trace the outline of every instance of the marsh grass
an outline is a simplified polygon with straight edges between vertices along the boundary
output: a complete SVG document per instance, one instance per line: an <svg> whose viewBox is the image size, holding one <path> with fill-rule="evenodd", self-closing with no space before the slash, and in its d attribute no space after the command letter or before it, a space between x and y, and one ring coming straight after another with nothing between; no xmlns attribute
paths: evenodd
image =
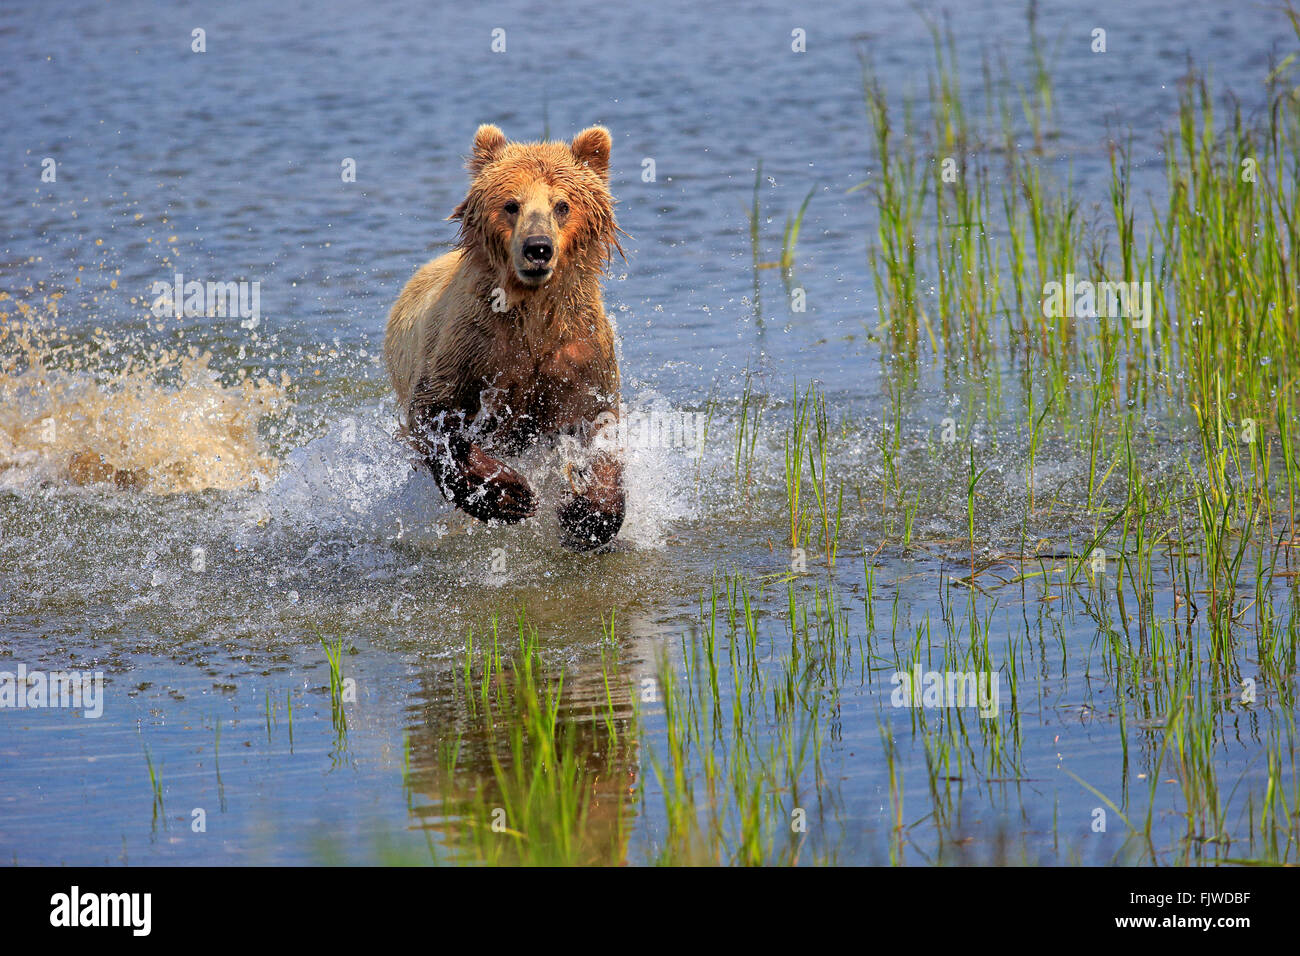
<svg viewBox="0 0 1300 956"><path fill-rule="evenodd" d="M787 295L792 293L798 241L807 208L816 191L815 185L809 191L796 211L787 215L783 230L780 256L778 260L758 263L755 269L779 269Z"/></svg>
<svg viewBox="0 0 1300 956"><path fill-rule="evenodd" d="M662 655L658 670L663 699L662 732L643 742L662 803L658 816L664 825L649 845L654 863L771 864L829 859L831 850L809 853L803 836L820 825L821 801L811 800L825 781L820 762L823 734L820 703L835 693L834 666L812 667L812 646L831 652L845 620L819 595L811 616L795 606L793 584L789 584L790 649L780 653L763 639L752 595L740 577L729 577L703 596L699 626L682 642L680 665Z"/></svg>
<svg viewBox="0 0 1300 956"><path fill-rule="evenodd" d="M152 819L155 829L160 818L166 827L166 820L161 773L161 764L155 765L151 749L146 743L144 747L144 752L152 796Z"/></svg>
<svg viewBox="0 0 1300 956"><path fill-rule="evenodd" d="M762 214L761 204L762 163L760 159L756 167L752 198L752 203L748 209L748 224L751 252L753 283L753 296L752 305L756 323L761 329L763 321L761 298L761 283L760 279Z"/></svg>
<svg viewBox="0 0 1300 956"><path fill-rule="evenodd" d="M329 687L332 725L339 741L344 740L347 730L347 716L344 704L343 638L339 637L332 641L327 640L324 635L318 632L318 639L326 655L329 672Z"/></svg>
<svg viewBox="0 0 1300 956"><path fill-rule="evenodd" d="M747 369L737 418L736 445L734 464L734 476L737 495L751 501L754 473L754 463L764 404L762 397L754 392L751 371Z"/></svg>
<svg viewBox="0 0 1300 956"><path fill-rule="evenodd" d="M440 836L441 848L430 842L435 858L460 863L531 865L570 865L619 862L625 852L627 807L626 780L630 740L626 687L616 686L618 664L612 614L602 655L604 668L604 705L580 714L563 714L565 680L563 670L554 673L541 655L537 628L521 613L515 618L514 639L507 647L495 617L477 652L471 631L457 687L469 724L443 743L435 790L439 807L435 822L428 826ZM471 741L486 752L486 771L462 766L463 749ZM407 759L403 775L409 793L418 783Z"/></svg>
<svg viewBox="0 0 1300 956"><path fill-rule="evenodd" d="M985 114L971 108L958 83L954 39L931 22L937 66L928 86L927 125L910 99L894 104L865 52L862 57L864 99L876 149L870 174L855 190L868 190L878 223L868 261L882 315L870 332L883 343L886 425L878 432L878 505L887 541L863 554L863 621L868 644L876 634L880 578L871 556L888 546L966 558L962 577L941 576L940 589L966 584L965 628L943 597L944 666L993 668L1007 681L1014 717L956 736L939 735L925 710L907 715L926 781L929 807L918 819L905 811L918 798L901 783L912 754L880 720L892 812L889 859L902 863L911 829L927 819L946 829L959 825L962 796L950 787L953 763L977 755L984 776L1020 766L1022 673L1033 670L1032 620L999 651L990 626L1003 589L1015 584L1024 600L1096 620L1101 669L1113 677L1114 726L1126 765L1135 746L1147 761L1137 789L1093 782L1066 769L1077 786L1115 811L1129 835L1112 858L1126 862L1295 861L1300 842L1294 769L1294 709L1275 703L1293 697L1296 643L1295 498L1299 489L1293 395L1300 352L1295 256L1300 220L1300 109L1295 58L1289 56L1268 75L1269 108L1251 123L1234 102L1220 115L1208 79L1190 74L1166 145L1165 198L1135 195L1132 141L1115 134L1109 146L1109 183L1102 216L1090 216L1070 175L1060 182L1043 161L1053 132L1054 84L1030 6L1028 84L985 71ZM949 382L964 368L981 371L963 404L965 541L916 540L916 517L945 502L903 438L928 428L911 411L928 364ZM814 389L796 390L783 423L785 519L794 548L819 531L823 543L865 523L830 506L818 483L837 472L823 442L824 405ZM1043 307L1047 285L1067 277L1150 284L1150 314L1052 316ZM1266 717L1263 791L1249 768L1224 781L1227 727L1251 672L1280 696L1271 705L1247 704L1252 720ZM982 482L1008 452L1026 463L1015 551L984 528ZM883 637L898 669L934 665L935 634L928 619L905 635L896 592ZM1037 466L1076 454L1084 472L1076 489L1044 486ZM1010 401L1018 442L1007 442L1001 385L1005 355L1020 391ZM730 806L742 833L759 829L745 814L758 804L735 797ZM988 410L990 435L978 444L972 436L977 403ZM690 760L690 736L678 730L670 756ZM692 807L691 778L665 777ZM926 441L930 459L950 462L951 453ZM689 656L679 670L696 674L701 664ZM1161 833L1173 808L1181 825ZM801 619L792 593L788 619Z"/></svg>

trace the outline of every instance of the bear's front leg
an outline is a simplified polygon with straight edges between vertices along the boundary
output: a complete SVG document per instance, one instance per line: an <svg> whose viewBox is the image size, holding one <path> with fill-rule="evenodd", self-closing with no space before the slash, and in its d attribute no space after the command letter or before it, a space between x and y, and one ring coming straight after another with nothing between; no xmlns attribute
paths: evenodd
<svg viewBox="0 0 1300 956"><path fill-rule="evenodd" d="M622 478L622 461L610 453L601 453L585 468L570 467L566 474L571 490L564 494L557 510L564 545L574 551L588 551L604 546L614 538L622 526L625 512L625 497Z"/></svg>
<svg viewBox="0 0 1300 956"><path fill-rule="evenodd" d="M412 413L411 430L412 442L432 471L442 492L448 500L471 516L483 521L492 520L513 524L536 514L536 496L523 476L503 462L487 453L464 433L464 413L441 413L427 408Z"/></svg>

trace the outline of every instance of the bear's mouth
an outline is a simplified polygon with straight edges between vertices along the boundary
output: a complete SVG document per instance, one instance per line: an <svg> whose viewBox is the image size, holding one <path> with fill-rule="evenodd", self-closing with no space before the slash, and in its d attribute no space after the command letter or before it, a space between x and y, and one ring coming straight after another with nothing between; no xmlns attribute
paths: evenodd
<svg viewBox="0 0 1300 956"><path fill-rule="evenodd" d="M538 266L531 268L526 268L516 267L516 271L521 280L529 284L538 285L546 281L552 274L554 270L549 266Z"/></svg>

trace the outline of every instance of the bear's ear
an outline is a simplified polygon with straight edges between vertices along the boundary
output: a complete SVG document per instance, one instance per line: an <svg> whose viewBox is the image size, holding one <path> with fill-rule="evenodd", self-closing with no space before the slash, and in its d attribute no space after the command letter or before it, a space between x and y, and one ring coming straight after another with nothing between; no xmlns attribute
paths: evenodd
<svg viewBox="0 0 1300 956"><path fill-rule="evenodd" d="M571 151L578 162L586 165L603 178L608 180L610 155L612 143L610 135L606 127L594 126L579 133L571 143Z"/></svg>
<svg viewBox="0 0 1300 956"><path fill-rule="evenodd" d="M472 175L477 176L485 167L498 158L501 153L507 145L506 137L500 128L491 124L484 124L479 127L474 138L472 153L467 163L467 167Z"/></svg>

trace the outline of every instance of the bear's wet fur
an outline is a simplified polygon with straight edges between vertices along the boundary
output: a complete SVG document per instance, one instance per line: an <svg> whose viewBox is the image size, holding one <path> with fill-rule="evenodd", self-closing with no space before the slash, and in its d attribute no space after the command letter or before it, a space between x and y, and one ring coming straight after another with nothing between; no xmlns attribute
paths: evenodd
<svg viewBox="0 0 1300 956"><path fill-rule="evenodd" d="M389 315L384 344L385 361L403 413L405 436L431 469L446 498L475 518L510 523L536 514L537 497L525 478L501 459L563 434L577 438L578 457L563 466L568 487L557 509L563 542L573 550L593 550L611 542L622 526L625 508L622 456L609 438L617 430L620 386L613 331L603 308L600 282L615 250L622 255L609 187L610 134L600 126L586 129L570 142L510 143L495 125L479 127L467 165L472 178L468 193L449 218L461 223L456 249L424 265L407 283Z"/></svg>

